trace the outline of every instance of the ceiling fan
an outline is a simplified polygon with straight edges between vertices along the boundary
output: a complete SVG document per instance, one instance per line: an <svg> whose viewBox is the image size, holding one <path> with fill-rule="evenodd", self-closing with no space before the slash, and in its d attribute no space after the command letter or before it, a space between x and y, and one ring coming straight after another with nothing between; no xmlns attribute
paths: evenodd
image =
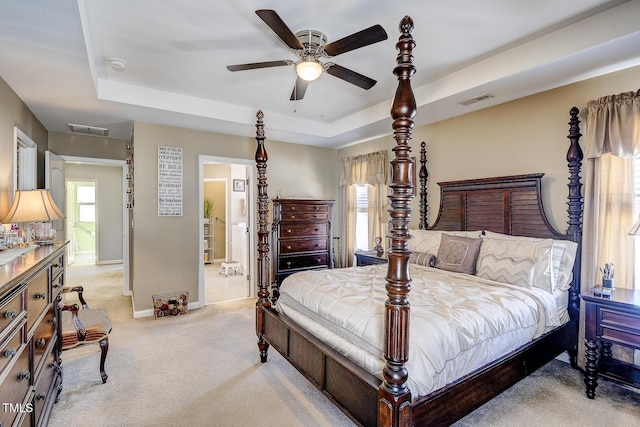
<svg viewBox="0 0 640 427"><path fill-rule="evenodd" d="M274 10L262 9L254 11L300 59L296 61L282 60L232 65L227 66L228 71L239 71L262 68L294 65L297 76L295 86L290 97L291 101L303 99L309 82L317 79L324 72L367 90L377 84L375 80L332 62L320 62L319 58L329 58L388 39L384 29L379 25L375 25L328 44L325 34L315 30L304 30L293 33Z"/></svg>

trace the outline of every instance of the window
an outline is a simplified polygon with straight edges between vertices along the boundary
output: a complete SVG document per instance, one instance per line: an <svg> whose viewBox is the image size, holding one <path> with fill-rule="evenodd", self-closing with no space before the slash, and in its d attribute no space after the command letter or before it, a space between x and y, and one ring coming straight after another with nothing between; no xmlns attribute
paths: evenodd
<svg viewBox="0 0 640 427"><path fill-rule="evenodd" d="M79 185L77 189L78 217L79 222L95 222L95 185Z"/></svg>
<svg viewBox="0 0 640 427"><path fill-rule="evenodd" d="M14 126L14 145L15 149L14 166L14 190L29 190L36 189L37 173L37 144L23 132L18 128Z"/></svg>
<svg viewBox="0 0 640 427"><path fill-rule="evenodd" d="M355 246L357 250L365 250L370 248L368 240L368 189L369 185L359 185L355 185L356 197L356 242Z"/></svg>
<svg viewBox="0 0 640 427"><path fill-rule="evenodd" d="M634 210L636 221L640 216L640 156L635 156L633 165L634 175ZM640 236L636 236L634 239L634 288L637 289L640 287Z"/></svg>

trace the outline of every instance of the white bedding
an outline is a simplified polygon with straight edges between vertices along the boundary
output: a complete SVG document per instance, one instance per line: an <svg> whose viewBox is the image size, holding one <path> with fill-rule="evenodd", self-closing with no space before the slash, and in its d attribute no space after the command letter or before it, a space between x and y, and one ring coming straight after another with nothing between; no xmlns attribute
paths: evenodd
<svg viewBox="0 0 640 427"><path fill-rule="evenodd" d="M529 289L491 281L472 276L410 264L411 288L409 299L411 308L409 358L406 365L409 373L408 385L414 398L428 394L518 348L547 331L567 321L565 292L552 294L537 288ZM277 309L370 372L379 376L384 365L383 354L384 343L383 326L384 303L386 299L385 278L387 265L380 264L363 267L301 272L288 277L281 285Z"/></svg>

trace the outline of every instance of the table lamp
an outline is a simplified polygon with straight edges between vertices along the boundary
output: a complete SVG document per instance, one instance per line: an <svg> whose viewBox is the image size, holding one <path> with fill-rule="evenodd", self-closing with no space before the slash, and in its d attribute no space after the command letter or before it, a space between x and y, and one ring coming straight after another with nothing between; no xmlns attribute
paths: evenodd
<svg viewBox="0 0 640 427"><path fill-rule="evenodd" d="M64 219L64 214L59 210L54 201L49 190L43 189L37 189L35 190L17 190L11 207L9 211L2 221L4 223L42 223L35 225L32 229L31 236L36 243L41 244L51 244L55 236L55 230L51 228L50 220L55 220Z"/></svg>

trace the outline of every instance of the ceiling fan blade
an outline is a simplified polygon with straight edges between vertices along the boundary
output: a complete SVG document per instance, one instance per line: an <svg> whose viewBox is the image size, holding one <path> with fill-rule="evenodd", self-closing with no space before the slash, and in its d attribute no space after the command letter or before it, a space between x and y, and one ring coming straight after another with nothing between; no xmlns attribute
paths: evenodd
<svg viewBox="0 0 640 427"><path fill-rule="evenodd" d="M385 40L387 39L387 34L381 25L377 24L375 25L343 38L328 44L324 47L324 51L330 56L334 56Z"/></svg>
<svg viewBox="0 0 640 427"><path fill-rule="evenodd" d="M274 10L265 9L255 10L255 12L275 33L287 46L293 49L304 49L304 47L295 35L284 22Z"/></svg>
<svg viewBox="0 0 640 427"><path fill-rule="evenodd" d="M273 67L284 66L292 65L295 62L287 60L282 60L280 61L273 61L253 63L242 64L234 65L230 65L226 67L229 71L240 71L254 69Z"/></svg>
<svg viewBox="0 0 640 427"><path fill-rule="evenodd" d="M299 77L297 77L294 89L293 90L290 99L292 101L299 100L303 99L309 83Z"/></svg>
<svg viewBox="0 0 640 427"><path fill-rule="evenodd" d="M346 68L336 64L330 63L332 64L327 64L326 72L334 76L364 89L367 90L374 86L376 84L376 80L374 80L368 77Z"/></svg>

